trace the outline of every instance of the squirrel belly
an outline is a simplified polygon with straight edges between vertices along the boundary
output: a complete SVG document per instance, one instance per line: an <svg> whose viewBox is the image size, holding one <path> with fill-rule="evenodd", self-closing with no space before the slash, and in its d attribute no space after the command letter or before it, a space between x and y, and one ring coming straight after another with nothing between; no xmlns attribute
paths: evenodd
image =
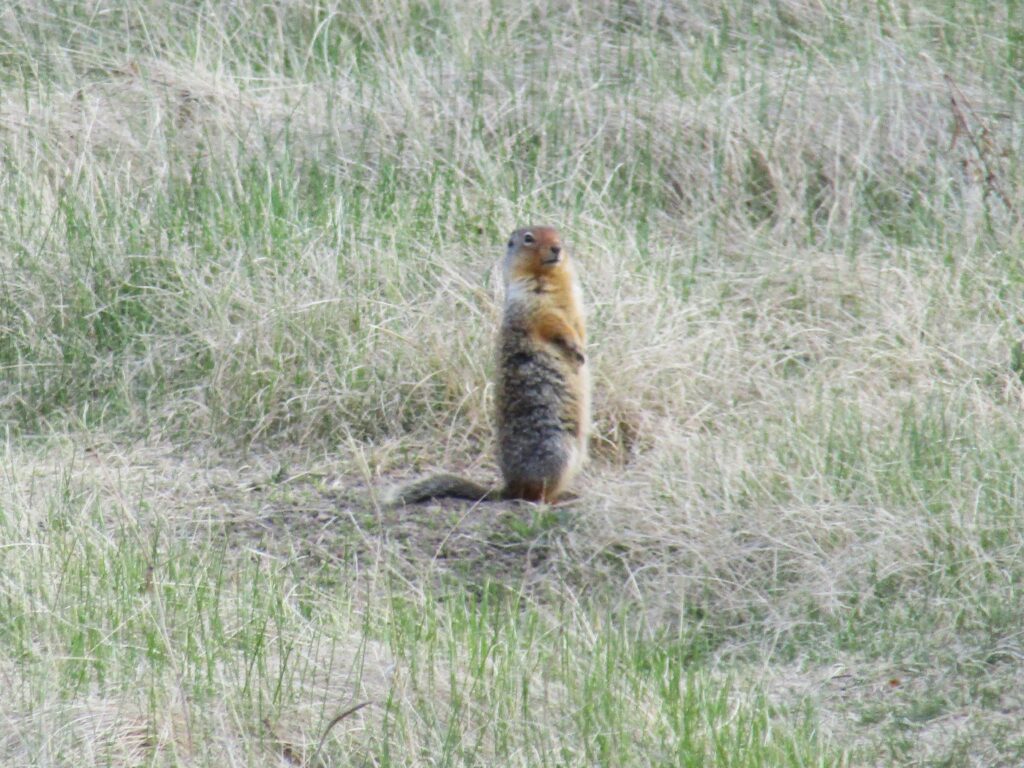
<svg viewBox="0 0 1024 768"><path fill-rule="evenodd" d="M505 303L498 344L496 393L497 459L505 483L502 489L490 489L449 473L414 482L397 494L398 503L414 503L432 498L453 497L477 501L508 499L553 502L566 490L586 459L590 414L590 381L585 348L586 336L581 293L574 267L562 247L559 232L552 227L531 227L514 230L509 240L503 265Z"/></svg>
<svg viewBox="0 0 1024 768"><path fill-rule="evenodd" d="M514 305L507 308L499 349L499 373L497 390L498 460L506 485L506 496L534 501L553 501L561 494L579 470L584 460L587 426L588 383L586 365L581 353L561 342L538 343L531 332L528 309Z"/></svg>

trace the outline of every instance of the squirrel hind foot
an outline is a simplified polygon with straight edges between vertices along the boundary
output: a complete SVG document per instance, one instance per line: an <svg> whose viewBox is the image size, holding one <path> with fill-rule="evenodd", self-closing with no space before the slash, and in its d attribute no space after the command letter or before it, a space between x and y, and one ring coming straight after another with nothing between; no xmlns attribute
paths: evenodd
<svg viewBox="0 0 1024 768"><path fill-rule="evenodd" d="M520 482L511 483L504 489L504 498L521 500L536 503L554 504L560 496L560 488L549 485L543 482L520 481Z"/></svg>

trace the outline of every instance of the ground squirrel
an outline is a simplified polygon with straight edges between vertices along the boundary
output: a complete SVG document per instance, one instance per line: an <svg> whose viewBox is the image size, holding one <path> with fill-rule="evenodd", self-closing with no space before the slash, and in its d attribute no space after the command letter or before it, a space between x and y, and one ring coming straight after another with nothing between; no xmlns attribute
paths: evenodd
<svg viewBox="0 0 1024 768"><path fill-rule="evenodd" d="M585 350L585 331L581 292L572 264L563 248L557 229L541 226L514 230L509 240L503 265L505 304L498 345L496 395L497 453L505 487L492 490L454 475L440 475L418 481L397 492L396 503L413 503L432 498L453 497L480 500L516 499L555 502L579 470L586 456L590 414L590 382Z"/></svg>

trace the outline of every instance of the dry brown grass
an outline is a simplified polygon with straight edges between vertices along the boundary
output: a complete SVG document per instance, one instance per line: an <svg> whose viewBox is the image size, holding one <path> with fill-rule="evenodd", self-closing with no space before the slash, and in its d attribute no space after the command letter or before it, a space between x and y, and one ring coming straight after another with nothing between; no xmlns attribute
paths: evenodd
<svg viewBox="0 0 1024 768"><path fill-rule="evenodd" d="M1009 765L1021 754L1003 711L1015 712L1021 653L1014 622L1021 541L1021 295L1020 30L1007 5L920 3L581 3L430 6L414 2L191 6L125 3L13 3L0 12L0 204L0 408L11 415L0 486L0 510L12 524L0 552L52 550L55 520L88 509L80 535L105 553L125 530L143 551L183 545L302 574L333 566L368 604L397 592L428 601L454 583L484 595L494 580L547 609L565 602L586 637L592 610L609 611L654 643L694 643L695 662L714 673L754 667L783 702L817 697L824 728L864 750L863 764L884 764L886 742L902 764ZM493 479L491 349L499 302L494 267L504 235L518 223L544 219L562 227L579 263L590 315L595 391L594 458L579 485L580 499L557 510L450 505L386 512L376 502L387 485L442 468ZM398 690L376 665L362 692L296 630L312 692L264 727L236 701L197 718L169 680L152 702L105 687L25 697L3 710L0 756L13 761L28 753L135 764L154 748L182 764L223 761L306 760L333 706ZM382 714L371 707L339 726L341 743L367 745ZM28 581L59 578L6 555L18 568L2 588L27 600ZM408 754L437 746L436 719L406 731ZM13 651L0 644L0 679L23 675ZM834 694L837 664L855 676L857 695ZM915 681L886 699L887 670ZM344 649L364 637L354 621L338 630ZM962 723L952 743L935 739L939 723ZM65 674L53 665L33 678L40 686ZM843 727L860 717L867 735Z"/></svg>

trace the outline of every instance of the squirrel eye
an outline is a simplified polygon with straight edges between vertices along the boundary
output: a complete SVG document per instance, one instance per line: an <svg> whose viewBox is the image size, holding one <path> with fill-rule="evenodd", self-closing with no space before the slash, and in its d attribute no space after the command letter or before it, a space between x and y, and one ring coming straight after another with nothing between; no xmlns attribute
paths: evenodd
<svg viewBox="0 0 1024 768"><path fill-rule="evenodd" d="M528 245L536 243L534 236L530 233L526 233L523 238L524 243Z"/></svg>

